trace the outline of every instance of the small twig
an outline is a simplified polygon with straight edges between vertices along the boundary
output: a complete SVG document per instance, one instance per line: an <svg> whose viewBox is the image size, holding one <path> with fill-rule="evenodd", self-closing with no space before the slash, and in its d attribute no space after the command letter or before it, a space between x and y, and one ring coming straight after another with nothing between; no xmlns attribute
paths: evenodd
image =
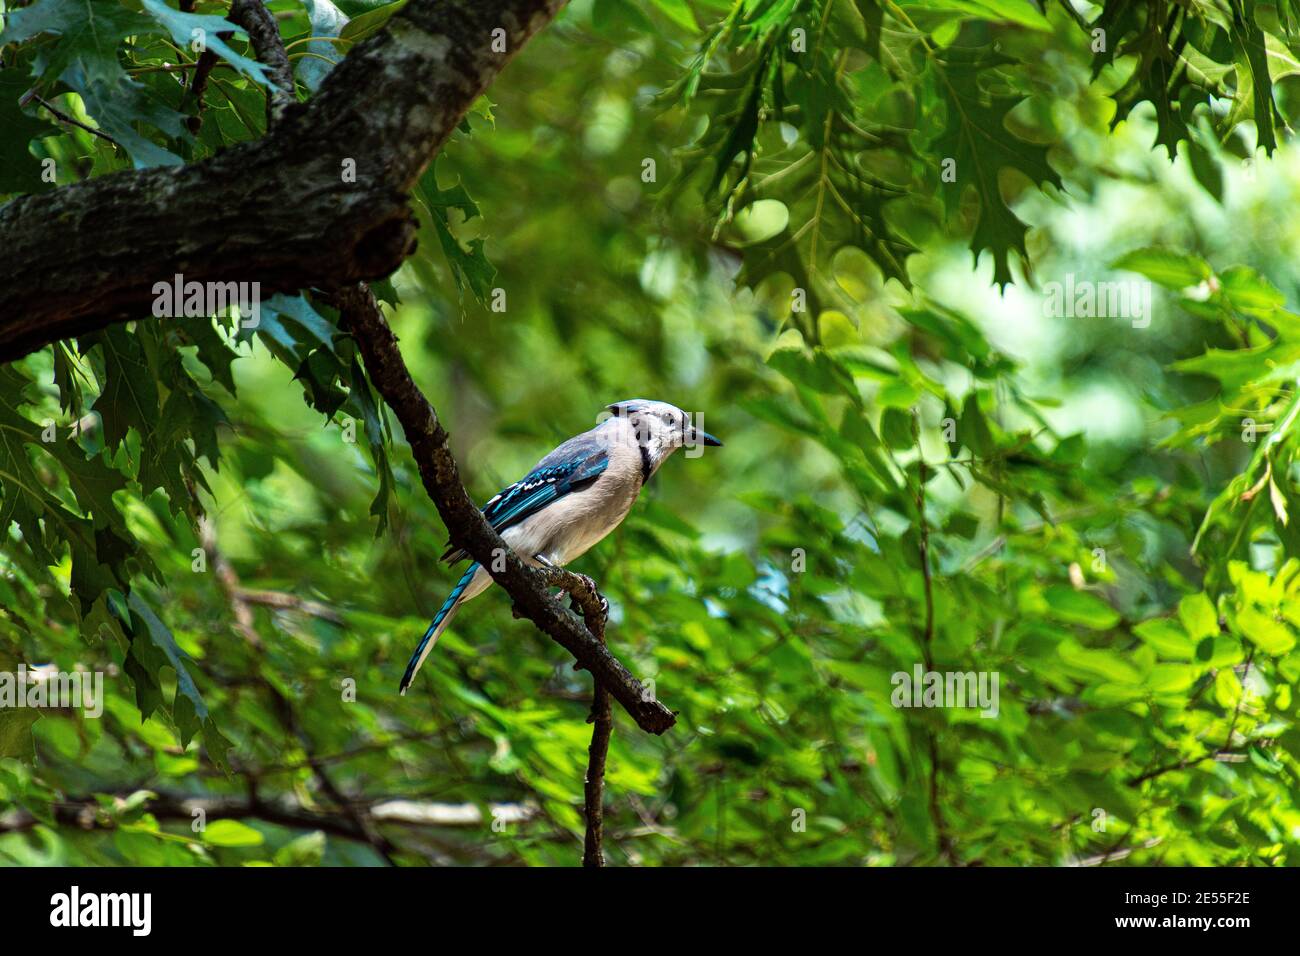
<svg viewBox="0 0 1300 956"><path fill-rule="evenodd" d="M1148 839L1136 847L1128 847L1122 846L1125 838L1111 848L1098 855L1080 859L1069 865L1081 867L1090 867L1104 865L1113 860L1123 860L1138 850L1149 849L1161 843L1162 837L1154 837Z"/></svg>
<svg viewBox="0 0 1300 956"><path fill-rule="evenodd" d="M394 855L399 851L379 830L366 805L361 805L346 796L326 769L323 762L316 757L314 742L301 723L289 699L272 683L266 682L265 686L271 696L277 715L285 729L296 737L303 749L305 760L322 792L332 801L346 819L351 822L360 838L364 840L391 866L397 865Z"/></svg>
<svg viewBox="0 0 1300 956"><path fill-rule="evenodd" d="M205 515L200 520L200 543L212 563L214 573L230 607L235 620L235 629L251 647L261 650L264 645L254 626L254 614L242 594L239 578L233 567L217 545L215 526L209 516Z"/></svg>
<svg viewBox="0 0 1300 956"><path fill-rule="evenodd" d="M285 45L286 52L295 48L303 44L316 42L336 44L347 44L349 47L353 41L343 37L317 36L305 36L297 39Z"/></svg>
<svg viewBox="0 0 1300 956"><path fill-rule="evenodd" d="M246 604L258 605L279 610L292 610L336 624L341 624L344 620L339 612L322 603L299 597L298 595L280 591L251 589L240 587L236 590L238 599Z"/></svg>
<svg viewBox="0 0 1300 956"><path fill-rule="evenodd" d="M326 56L309 51L299 51L289 56L290 60L306 58L310 58L319 59L333 66L338 65L339 60L332 59Z"/></svg>
<svg viewBox="0 0 1300 956"><path fill-rule="evenodd" d="M926 515L926 485L929 473L920 445L920 427L918 413L913 409L912 430L918 453L918 477L915 493L918 527L918 558L922 569L925 607L925 617L921 637L926 672L934 670L932 648L935 626L935 613L933 593L933 578L930 560L929 524ZM933 729L926 729L930 767L929 792L929 811L935 828L939 852L951 865L959 862L940 807L939 783L941 770L937 735Z"/></svg>
<svg viewBox="0 0 1300 956"><path fill-rule="evenodd" d="M1168 773L1191 768L1207 760L1218 760L1224 762L1235 762L1246 758L1237 750L1226 748L1212 748L1199 756L1186 758L1160 767L1131 778L1127 782L1129 786L1134 788L1147 781Z"/></svg>
<svg viewBox="0 0 1300 956"><path fill-rule="evenodd" d="M194 116L188 118L187 125L192 135L198 135L202 125L202 113L204 106L204 99L210 74L219 64L217 55L206 48L194 65L194 72L190 79L189 94L194 100L196 112Z"/></svg>
<svg viewBox="0 0 1300 956"><path fill-rule="evenodd" d="M1242 689L1231 719L1226 739L1222 746L1211 748L1199 756L1186 758L1164 765L1131 778L1127 782L1129 786L1135 788L1147 781L1168 773L1190 768L1211 759L1229 762L1235 759L1242 759L1240 751L1232 747L1232 740L1246 693L1245 686L1255 651L1253 646L1247 656L1241 680Z"/></svg>
<svg viewBox="0 0 1300 956"><path fill-rule="evenodd" d="M1227 752L1231 747L1232 739L1246 696L1246 685L1256 648L1253 644L1248 653L1240 680L1241 690L1230 723L1226 738L1219 752Z"/></svg>
<svg viewBox="0 0 1300 956"><path fill-rule="evenodd" d="M613 726L610 695L599 679L593 678L593 702L588 721L593 724L592 736L588 751L589 760L584 789L586 827L584 845L583 865L587 867L601 867L605 865L603 854L603 803L605 768ZM581 608L589 631L604 645L607 604L598 593L599 605L593 614L590 602L583 606L575 596L573 602L576 609Z"/></svg>
<svg viewBox="0 0 1300 956"><path fill-rule="evenodd" d="M605 770L612 729L611 697L604 685L593 674L593 697L588 722L594 725L588 752L589 763L584 782L584 811L586 822L583 863L587 867L603 867L603 802ZM554 566L544 566L537 572L549 585L562 588L570 595L572 610L582 614L587 629L600 644L605 646L605 628L608 616L608 601L599 593L592 578Z"/></svg>
<svg viewBox="0 0 1300 956"><path fill-rule="evenodd" d="M157 73L182 73L192 70L196 70L200 64L198 60L190 62L168 63L159 64L127 70L128 75L132 77ZM228 63L218 62L215 68L230 69L236 69L233 65Z"/></svg>
<svg viewBox="0 0 1300 956"><path fill-rule="evenodd" d="M33 100L43 107L57 119L65 123L81 129L108 142L118 145L112 137L100 130L86 124L63 112L39 95L33 89L22 97L19 105L25 105Z"/></svg>
<svg viewBox="0 0 1300 956"><path fill-rule="evenodd" d="M396 865L394 857L397 849L379 831L366 808L357 806L343 794L315 753L315 745L298 718L289 699L272 683L265 681L264 686L272 698L278 716L285 728L300 741L306 761L322 792L333 801L363 839L390 865ZM200 521L200 534L202 546L210 554L218 581L229 602L236 621L236 629L259 655L264 653L264 644L254 625L254 617L236 572L217 547L215 527L206 514ZM256 806L258 802L255 789L250 791L250 802ZM250 787L255 786L255 778L249 777Z"/></svg>
<svg viewBox="0 0 1300 956"><path fill-rule="evenodd" d="M205 796L155 791L146 807L156 819L191 822L199 809L207 819L261 819L295 829L319 829L336 836L363 842L367 839L350 817L317 809L310 809L287 797L263 799L253 787L248 797L222 796ZM371 818L395 825L436 828L481 826L486 819L501 819L511 823L523 823L539 815L538 807L527 803L491 803L488 817L477 804L364 797L356 801ZM58 824L85 829L112 829L118 825L112 814L115 805L104 806L97 796L111 796L116 803L132 795L130 788L109 794L69 797L50 804L50 810ZM23 808L14 808L0 815L0 833L22 832L39 825L41 820Z"/></svg>

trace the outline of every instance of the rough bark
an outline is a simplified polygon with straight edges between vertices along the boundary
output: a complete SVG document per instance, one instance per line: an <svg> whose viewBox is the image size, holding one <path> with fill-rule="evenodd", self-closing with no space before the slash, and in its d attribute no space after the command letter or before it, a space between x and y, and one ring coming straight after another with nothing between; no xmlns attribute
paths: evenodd
<svg viewBox="0 0 1300 956"><path fill-rule="evenodd" d="M613 726L609 689L596 677L593 681L593 702L588 721L594 726L588 752L589 763L584 783L584 801L585 827L583 865L592 869L605 866L603 851L603 806L606 763ZM587 628L603 645L606 619L605 607L592 608L591 604L583 605L574 597L575 610L581 608Z"/></svg>
<svg viewBox="0 0 1300 956"><path fill-rule="evenodd" d="M261 141L235 147L202 163L118 173L11 201L0 211L0 363L64 339L152 313L154 284L182 273L187 281L260 282L262 295L386 276L414 249L416 223L407 203L407 193L475 100L525 42L557 13L565 0L411 0L385 30L354 48L333 71L308 105L286 104L283 120ZM493 51L493 30L504 30L505 52Z"/></svg>
<svg viewBox="0 0 1300 956"><path fill-rule="evenodd" d="M271 123L279 122L295 99L295 84L292 68L275 17L261 0L232 0L228 19L244 28L259 61L267 67L272 88L268 93L268 118Z"/></svg>

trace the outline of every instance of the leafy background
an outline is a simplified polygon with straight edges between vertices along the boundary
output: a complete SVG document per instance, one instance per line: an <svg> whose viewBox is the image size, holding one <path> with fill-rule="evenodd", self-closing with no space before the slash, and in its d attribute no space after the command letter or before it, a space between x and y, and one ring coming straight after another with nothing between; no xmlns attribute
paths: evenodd
<svg viewBox="0 0 1300 956"><path fill-rule="evenodd" d="M653 739L618 716L608 771L607 854L613 864L1295 864L1300 861L1297 707L1300 545L1296 530L1300 275L1294 261L1300 161L1287 140L1297 107L1297 12L1291 3L739 0L579 0L534 41L476 108L417 190L421 248L379 291L415 375L447 424L471 492L483 501L615 399L652 395L700 414L726 448L666 465L621 529L579 563L612 600L611 644L680 716L674 731ZM0 664L105 671L106 712L0 710L0 861L63 864L573 864L580 856L588 680L490 591L444 637L407 698L395 693L407 654L458 573L438 564L444 533L406 451L329 309L308 291L266 303L256 332L225 318L139 322L60 344L0 369ZM222 3L183 12L158 0L39 0L9 5L0 39L0 193L23 194L134 166L194 161L265 132L265 92L242 35L225 40L201 110L186 90L192 25L221 36ZM274 0L304 98L342 52L391 14L392 5ZM1001 675L1000 713L891 707L891 675L917 665ZM1152 322L1050 315L1044 291L1072 274L1075 282L1150 281ZM169 808L190 797L244 803L247 810L197 830ZM394 820L395 801L471 806L461 824Z"/></svg>

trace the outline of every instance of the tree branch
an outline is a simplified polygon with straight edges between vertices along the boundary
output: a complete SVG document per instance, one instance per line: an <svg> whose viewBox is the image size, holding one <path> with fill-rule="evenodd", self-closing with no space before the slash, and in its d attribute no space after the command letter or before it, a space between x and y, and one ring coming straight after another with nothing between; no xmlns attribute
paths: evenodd
<svg viewBox="0 0 1300 956"><path fill-rule="evenodd" d="M356 832L390 865L395 865L394 854L397 850L378 830L364 808L359 808L344 795L315 753L315 744L299 719L290 701L272 681L263 684L272 700L273 708L285 729L299 740L306 760L321 790L354 826ZM219 583L231 606L237 629L259 657L264 658L265 646L254 626L253 613L241 595L241 585L236 571L218 548L215 526L209 517L201 521L201 539L204 549L210 553ZM251 801L256 802L256 777L250 775Z"/></svg>
<svg viewBox="0 0 1300 956"><path fill-rule="evenodd" d="M42 97L37 94L35 87L29 93L20 100L20 106L25 104L29 97L43 107L58 120L116 145L116 141L110 136L98 128L92 127L63 112Z"/></svg>
<svg viewBox="0 0 1300 956"><path fill-rule="evenodd" d="M593 701L589 721L594 725L588 753L589 760L584 789L586 827L585 831L583 863L585 867L603 867L603 810L604 778L609 744L612 733L612 716L609 692L599 679L593 679ZM584 616L588 629L604 644L604 615L595 616L585 609Z"/></svg>
<svg viewBox="0 0 1300 956"><path fill-rule="evenodd" d="M612 718L609 692L598 678L593 678L593 700L588 722L594 725L588 752L589 762L584 782L584 810L586 822L583 862L584 867L603 868L603 802L605 769L612 730ZM588 631L604 646L608 604L596 589L592 580L587 576L552 567L543 569L543 574L553 583L560 582L571 596L573 610L581 612Z"/></svg>
<svg viewBox="0 0 1300 956"><path fill-rule="evenodd" d="M1169 773L1191 768L1210 759L1231 762L1247 759L1232 744L1235 729L1246 695L1245 683L1249 675L1256 647L1252 646L1248 654L1240 680L1241 692L1233 712L1224 744L1220 747L1211 748L1198 756L1185 758L1153 769L1132 777L1127 781L1128 786L1135 788L1148 781Z"/></svg>
<svg viewBox="0 0 1300 956"><path fill-rule="evenodd" d="M261 0L233 0L227 19L245 29L258 60L267 67L273 88L268 94L268 126L280 121L291 104L296 102L294 80L291 65L275 18Z"/></svg>
<svg viewBox="0 0 1300 956"><path fill-rule="evenodd" d="M401 423L425 488L448 529L452 544L469 552L512 597L516 610L567 650L617 700L644 731L660 735L675 723L675 714L651 695L578 616L550 597L547 588L557 583L566 588L587 614L604 604L590 580L558 568L534 569L524 563L493 530L464 489L455 460L447 444L448 437L433 408L413 380L398 347L397 339L369 289L362 283L339 289L333 298L340 311L340 324L354 336L373 384Z"/></svg>
<svg viewBox="0 0 1300 956"><path fill-rule="evenodd" d="M15 199L0 209L0 362L10 361L53 342L151 314L154 284L181 273L186 281L259 282L262 296L389 275L414 248L416 225L407 194L475 100L530 37L554 17L565 0L411 0L382 31L353 48L307 105L286 104L284 119L262 140L234 147L199 164L126 171ZM493 33L500 29L505 52L494 51Z"/></svg>
<svg viewBox="0 0 1300 956"><path fill-rule="evenodd" d="M157 792L147 805L148 812L160 820L192 821L199 809L207 819L257 819L294 829L314 829L364 843L368 839L350 816L309 809L289 800L264 800L256 797L202 796ZM524 822L537 816L537 807L528 804L512 803L491 804L489 818L473 803L456 804L422 801L364 798L355 803L378 822L410 826L447 827L481 826L487 819L500 819L509 823ZM51 808L56 824L85 829L113 829L116 825L114 818L95 797L72 797L52 804ZM25 831L41 822L25 809L15 809L0 815L0 833ZM124 792L114 795L124 801L131 794Z"/></svg>
<svg viewBox="0 0 1300 956"><path fill-rule="evenodd" d="M918 526L918 560L922 570L925 617L920 637L926 672L934 670L933 643L935 628L935 609L933 595L933 577L930 560L929 535L930 531L926 514L926 484L930 476L920 443L920 426L918 412L912 409L912 432L918 454L918 474L915 496ZM939 791L941 770L937 733L928 726L925 730L930 768L928 791L929 812L935 829L939 856L954 865L959 863L952 838L947 828L942 811Z"/></svg>

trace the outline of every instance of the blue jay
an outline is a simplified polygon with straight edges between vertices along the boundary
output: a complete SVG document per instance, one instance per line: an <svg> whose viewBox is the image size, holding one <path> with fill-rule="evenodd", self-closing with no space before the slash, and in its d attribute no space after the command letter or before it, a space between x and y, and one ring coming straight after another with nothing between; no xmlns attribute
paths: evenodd
<svg viewBox="0 0 1300 956"><path fill-rule="evenodd" d="M622 523L640 492L661 465L677 448L696 445L721 446L721 442L693 425L685 411L664 402L634 399L606 406L611 415L593 429L569 439L541 460L528 474L493 497L482 510L485 517L510 548L529 564L562 566L578 558ZM461 605L485 590L492 580L486 568L472 561L435 616L409 662L399 688L404 696L423 662ZM442 558L452 564L469 556L463 549L450 548Z"/></svg>

